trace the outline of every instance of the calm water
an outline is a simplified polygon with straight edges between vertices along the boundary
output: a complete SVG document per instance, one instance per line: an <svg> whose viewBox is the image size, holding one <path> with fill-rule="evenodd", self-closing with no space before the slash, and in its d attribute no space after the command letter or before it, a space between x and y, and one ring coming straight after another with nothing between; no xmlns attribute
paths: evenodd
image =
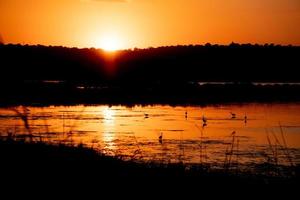
<svg viewBox="0 0 300 200"><path fill-rule="evenodd" d="M246 105L234 105L199 107L193 106L189 107L153 106L142 107L138 106L131 107L119 106L110 107L105 105L93 106L87 106L35 107L0 108L0 131L4 136L9 132L21 134L31 133L36 136L42 136L43 141L50 142L83 143L103 151L108 154L119 155L125 158L135 158L139 160L148 161L199 163L222 164L230 153L232 160L242 165L246 165L265 162L272 158L275 152L281 164L289 164L288 153L294 163L300 163L300 104L248 104ZM26 112L28 117L30 131L25 128L21 115ZM207 121L206 126L203 125L203 115ZM236 114L236 118L232 118L231 112ZM162 141L158 140L162 132ZM281 134L280 125L282 128L283 134ZM285 142L288 149L284 148Z"/></svg>

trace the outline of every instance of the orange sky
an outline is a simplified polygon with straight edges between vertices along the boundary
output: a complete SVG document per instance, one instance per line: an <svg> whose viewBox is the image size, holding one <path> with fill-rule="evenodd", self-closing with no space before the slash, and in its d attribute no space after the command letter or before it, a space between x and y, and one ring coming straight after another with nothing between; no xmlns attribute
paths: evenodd
<svg viewBox="0 0 300 200"><path fill-rule="evenodd" d="M204 44L208 42L212 43L227 44L233 41L240 43L271 43L300 45L300 0L294 0L126 0L0 0L0 33L5 43L37 44L85 47L103 47L103 40L110 37L108 43L117 43L117 48L125 48L173 45L182 44Z"/></svg>

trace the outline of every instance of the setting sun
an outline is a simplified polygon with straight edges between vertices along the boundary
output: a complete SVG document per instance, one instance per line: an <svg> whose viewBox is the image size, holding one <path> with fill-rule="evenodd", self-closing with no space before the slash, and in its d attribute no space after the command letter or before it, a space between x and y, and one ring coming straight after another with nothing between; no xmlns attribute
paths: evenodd
<svg viewBox="0 0 300 200"><path fill-rule="evenodd" d="M202 0L110 0L45 0L41 1L31 0L1 0L0 5L0 37L3 43L13 43L55 45L71 47L96 47L111 51L119 49L141 48L165 46L213 43L218 44L229 44L233 41L239 43L256 43L261 44L270 43L300 45L300 30L299 26L300 12L300 5L299 0L246 0L242 1L236 0L227 1L223 0L206 1Z"/></svg>
<svg viewBox="0 0 300 200"><path fill-rule="evenodd" d="M99 48L100 48L106 51L115 51L121 49L122 47L120 39L117 36L113 35L107 35L102 37L101 37L99 41L99 42L96 43L96 47Z"/></svg>

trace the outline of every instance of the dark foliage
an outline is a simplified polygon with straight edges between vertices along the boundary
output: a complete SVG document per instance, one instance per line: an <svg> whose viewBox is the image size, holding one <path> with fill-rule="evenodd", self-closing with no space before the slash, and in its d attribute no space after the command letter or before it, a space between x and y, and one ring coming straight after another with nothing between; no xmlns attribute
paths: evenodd
<svg viewBox="0 0 300 200"><path fill-rule="evenodd" d="M262 45L252 45L248 44L242 45L232 43L228 46L215 45L195 46L177 46L143 49L125 50L116 52L114 55L95 49L83 49L59 47L8 45L0 45L1 74L1 78L8 80L61 80L110 81L130 83L129 82L144 84L156 82L163 82L208 81L234 81L239 82L262 81L300 81L299 77L296 73L300 65L300 47L286 46ZM108 76L112 68L114 69L113 76Z"/></svg>
<svg viewBox="0 0 300 200"><path fill-rule="evenodd" d="M300 101L300 85L284 85L262 86L253 85L252 82L300 82L298 71L300 64L300 47L267 45L240 45L234 43L228 46L215 45L177 46L143 49L126 50L110 53L97 49L83 49L59 47L8 45L0 45L1 78L0 87L2 96L0 104L37 103L112 103L120 103L131 104L138 103L199 104L227 102L272 101ZM218 82L227 81L231 83L224 85L213 84L198 86L197 81L213 81Z"/></svg>

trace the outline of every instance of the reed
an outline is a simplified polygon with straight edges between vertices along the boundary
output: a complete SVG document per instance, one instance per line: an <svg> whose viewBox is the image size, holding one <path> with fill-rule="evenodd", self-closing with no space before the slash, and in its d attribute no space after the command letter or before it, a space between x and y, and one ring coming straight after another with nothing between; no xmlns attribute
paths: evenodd
<svg viewBox="0 0 300 200"><path fill-rule="evenodd" d="M200 135L199 150L199 154L200 164L201 166L203 162L202 157L203 157L202 154L202 150L203 140L202 142L203 138L203 132L204 128L203 126L201 130L200 127L197 126L197 124L195 124L196 128L200 130Z"/></svg>
<svg viewBox="0 0 300 200"><path fill-rule="evenodd" d="M131 133L133 134L133 136L137 149L134 151L132 159L133 158L134 160L138 155L141 160L143 156L143 153L140 147L139 143L135 134L135 132Z"/></svg>
<svg viewBox="0 0 300 200"><path fill-rule="evenodd" d="M280 122L279 123L280 132L283 143L283 148L284 146L283 150L291 166L294 167L294 163L290 154L290 152L287 144L286 141L282 126Z"/></svg>
<svg viewBox="0 0 300 200"><path fill-rule="evenodd" d="M272 157L268 160L268 162L271 161L274 165L275 163L276 169L278 165L278 154L275 152L277 152L275 148L277 147L275 145L274 147L269 136L269 133L267 129L266 130L267 136L268 146L269 144L269 149L270 149L272 153Z"/></svg>
<svg viewBox="0 0 300 200"><path fill-rule="evenodd" d="M229 144L230 146L226 148L225 154L224 167L225 170L229 170L232 164L232 158L234 153L234 149L236 138L236 131L233 131L231 134L231 143ZM229 147L229 151L228 149Z"/></svg>

